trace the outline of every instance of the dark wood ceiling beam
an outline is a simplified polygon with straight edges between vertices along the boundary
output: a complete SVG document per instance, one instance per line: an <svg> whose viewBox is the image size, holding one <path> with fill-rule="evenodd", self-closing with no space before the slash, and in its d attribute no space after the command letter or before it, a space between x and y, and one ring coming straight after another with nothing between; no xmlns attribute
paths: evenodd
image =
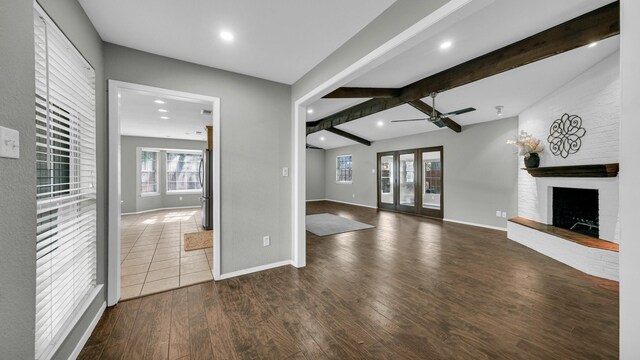
<svg viewBox="0 0 640 360"><path fill-rule="evenodd" d="M327 128L326 130L332 133L349 139L365 145L370 147L371 143L370 141L352 134L342 130L335 128Z"/></svg>
<svg viewBox="0 0 640 360"><path fill-rule="evenodd" d="M403 88L401 97L407 101L427 97L433 92L441 92L492 76L565 52L620 34L620 24L619 17L620 5L617 1L519 41L463 63L421 80L415 82Z"/></svg>
<svg viewBox="0 0 640 360"><path fill-rule="evenodd" d="M411 106L427 115L429 118L433 113L433 108L421 100L414 100L407 103ZM452 130L459 133L462 129L460 125L453 120L447 117L440 119L440 122L434 122L432 123L439 127L444 127L444 126L448 127ZM436 110L436 115L439 116L442 114Z"/></svg>
<svg viewBox="0 0 640 360"><path fill-rule="evenodd" d="M322 98L386 98L397 97L401 95L401 89L397 88L369 88L347 87L341 87L326 95Z"/></svg>
<svg viewBox="0 0 640 360"><path fill-rule="evenodd" d="M398 97L393 98L386 98L372 99L339 112L319 120L308 122L306 132L309 134L328 129L344 123L374 114L403 104L402 100Z"/></svg>
<svg viewBox="0 0 640 360"><path fill-rule="evenodd" d="M375 98L336 113L314 122L307 124L307 134L312 133L342 124L429 96L431 92L441 92L510 70L598 41L620 34L620 22L619 17L620 5L617 1L519 41L408 85L402 88L400 97L391 98Z"/></svg>

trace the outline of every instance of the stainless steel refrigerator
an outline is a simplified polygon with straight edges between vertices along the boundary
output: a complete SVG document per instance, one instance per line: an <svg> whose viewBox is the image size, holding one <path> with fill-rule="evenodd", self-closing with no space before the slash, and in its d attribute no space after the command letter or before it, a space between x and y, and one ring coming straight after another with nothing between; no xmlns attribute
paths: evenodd
<svg viewBox="0 0 640 360"><path fill-rule="evenodd" d="M203 156L200 163L199 172L199 178L202 189L202 195L200 199L202 210L202 220L201 222L204 229L209 230L213 228L213 191L212 179L213 157L213 150L209 149L203 151Z"/></svg>

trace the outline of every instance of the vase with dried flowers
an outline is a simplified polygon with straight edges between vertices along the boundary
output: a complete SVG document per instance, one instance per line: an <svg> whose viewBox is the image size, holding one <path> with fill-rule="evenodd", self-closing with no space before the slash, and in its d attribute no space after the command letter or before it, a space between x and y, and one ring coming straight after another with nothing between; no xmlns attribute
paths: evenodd
<svg viewBox="0 0 640 360"><path fill-rule="evenodd" d="M525 167L530 168L538 168L540 159L538 154L544 150L544 144L538 139L527 133L526 131L522 130L516 140L508 140L507 143L513 145L517 148L517 154L523 156L524 158Z"/></svg>

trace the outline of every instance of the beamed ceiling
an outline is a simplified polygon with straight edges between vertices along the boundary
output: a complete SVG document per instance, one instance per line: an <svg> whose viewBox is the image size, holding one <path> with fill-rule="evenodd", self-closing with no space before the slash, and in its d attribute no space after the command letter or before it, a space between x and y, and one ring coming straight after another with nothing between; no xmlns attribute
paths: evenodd
<svg viewBox="0 0 640 360"><path fill-rule="evenodd" d="M314 111L308 118L307 143L326 149L437 130L439 127L427 121L390 123L400 119L425 118L431 113L429 92L437 91L436 105L437 111L446 112L473 106L477 111L451 117L440 124L447 131L461 131L461 126L498 119L495 106L504 105L503 117L514 116L600 61L619 50L619 3L607 1L571 1L560 4L546 0L533 4L523 0L499 0L449 28L328 95L310 106ZM442 39L449 39L454 45L445 52L436 48ZM483 41L487 44L469 46L485 50L481 53L470 53L464 45ZM516 36L503 30L511 24L520 23ZM443 57L458 61L443 69ZM514 19L520 11L526 14L526 21ZM406 83L392 82L393 72ZM501 13L506 21L496 22L496 13ZM420 71L421 67L432 68L431 74ZM428 54L433 61L425 61L423 54ZM346 135L358 137L357 143ZM597 41L599 45L592 47L586 46ZM502 26L502 32L495 31Z"/></svg>

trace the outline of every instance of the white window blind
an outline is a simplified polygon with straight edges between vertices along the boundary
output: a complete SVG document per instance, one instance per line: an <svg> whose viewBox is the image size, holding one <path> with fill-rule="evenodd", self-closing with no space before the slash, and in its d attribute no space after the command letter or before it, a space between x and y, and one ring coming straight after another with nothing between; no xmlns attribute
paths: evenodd
<svg viewBox="0 0 640 360"><path fill-rule="evenodd" d="M199 177L199 169L202 156L201 152L196 153L192 152L174 152L168 151L166 155L167 157L166 164L167 186L167 192L180 192L199 191L201 188Z"/></svg>
<svg viewBox="0 0 640 360"><path fill-rule="evenodd" d="M141 150L140 162L141 168L140 178L141 194L158 194L158 173L157 169L158 159L158 152L151 150Z"/></svg>
<svg viewBox="0 0 640 360"><path fill-rule="evenodd" d="M69 41L36 4L34 12L35 56L35 75L36 171L37 175L36 304L35 351L37 359L46 359L51 357L72 326L78 312L96 286L96 182L95 111L95 72Z"/></svg>

